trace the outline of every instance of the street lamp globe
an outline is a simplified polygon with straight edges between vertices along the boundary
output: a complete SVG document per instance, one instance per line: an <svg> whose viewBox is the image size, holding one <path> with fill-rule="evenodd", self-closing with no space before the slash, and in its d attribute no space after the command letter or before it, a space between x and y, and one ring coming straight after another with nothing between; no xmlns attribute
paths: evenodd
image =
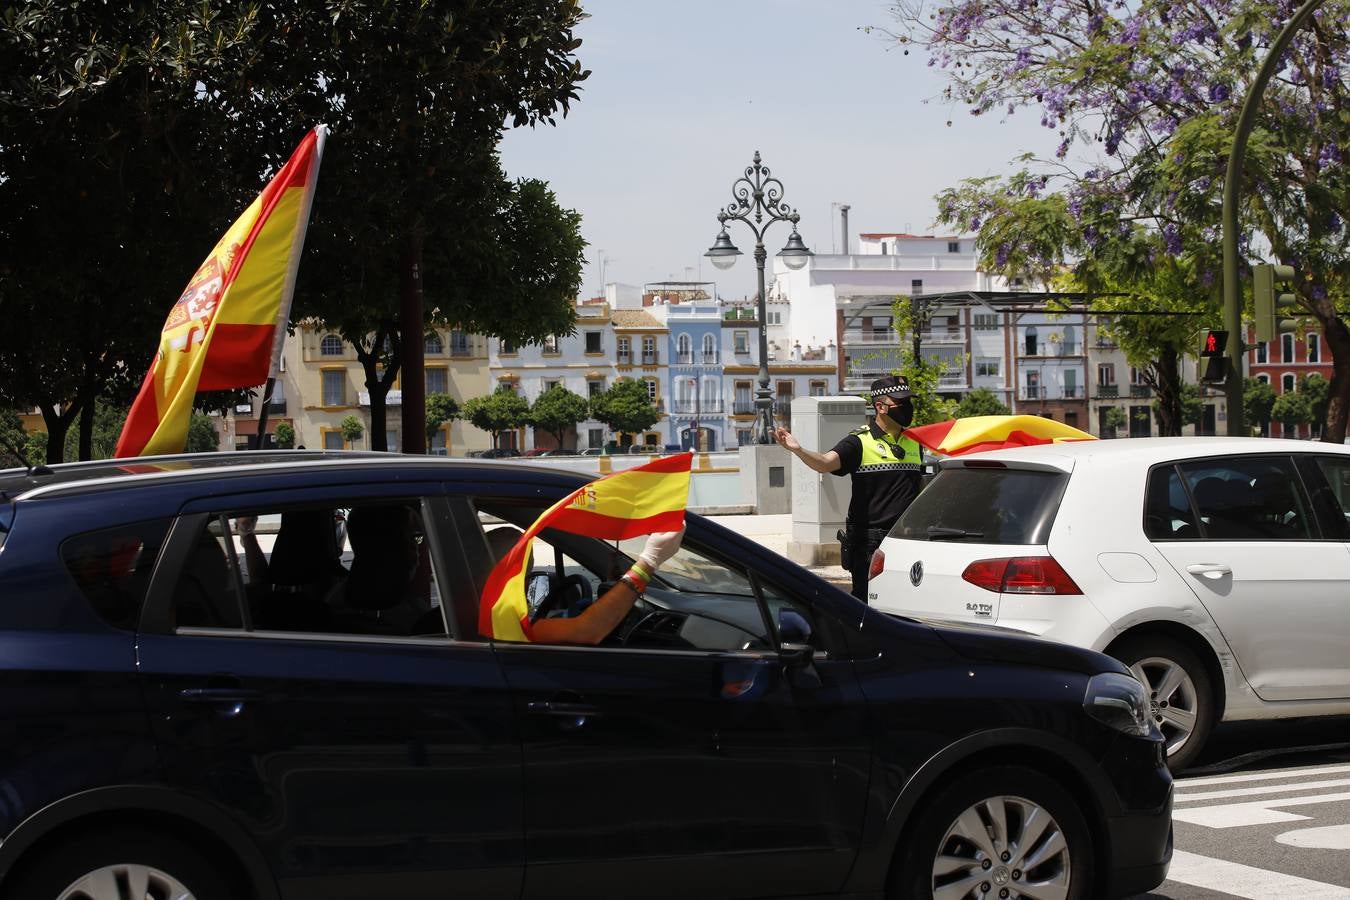
<svg viewBox="0 0 1350 900"><path fill-rule="evenodd" d="M804 244L799 234L794 228L785 246L777 255L790 270L799 270L805 266L813 253Z"/></svg>
<svg viewBox="0 0 1350 900"><path fill-rule="evenodd" d="M714 244L705 254L719 270L727 270L734 265L741 252L732 242L724 226L717 236Z"/></svg>

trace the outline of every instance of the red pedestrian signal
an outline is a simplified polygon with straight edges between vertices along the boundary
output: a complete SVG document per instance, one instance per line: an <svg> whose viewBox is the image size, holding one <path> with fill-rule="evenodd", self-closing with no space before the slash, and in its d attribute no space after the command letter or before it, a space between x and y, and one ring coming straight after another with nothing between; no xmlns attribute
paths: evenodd
<svg viewBox="0 0 1350 900"><path fill-rule="evenodd" d="M1209 330L1205 337L1201 353L1201 357L1218 357L1223 356L1226 349L1228 335L1227 331Z"/></svg>
<svg viewBox="0 0 1350 900"><path fill-rule="evenodd" d="M1225 381L1227 377L1227 360L1224 354L1228 339L1228 332L1219 330L1209 330L1205 336L1200 355L1206 362L1199 374L1199 381L1206 383L1217 383Z"/></svg>

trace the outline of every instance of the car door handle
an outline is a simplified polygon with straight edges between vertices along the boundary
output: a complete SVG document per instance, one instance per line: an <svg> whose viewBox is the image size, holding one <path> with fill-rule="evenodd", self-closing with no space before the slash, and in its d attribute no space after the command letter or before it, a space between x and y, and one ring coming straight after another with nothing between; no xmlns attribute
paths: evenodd
<svg viewBox="0 0 1350 900"><path fill-rule="evenodd" d="M600 712L596 707L590 704L565 701L531 701L527 703L526 709L530 714L555 716L568 718L591 717L599 716Z"/></svg>
<svg viewBox="0 0 1350 900"><path fill-rule="evenodd" d="M1232 574L1231 567L1221 564L1210 564L1202 563L1187 566L1188 573L1209 579L1215 580Z"/></svg>

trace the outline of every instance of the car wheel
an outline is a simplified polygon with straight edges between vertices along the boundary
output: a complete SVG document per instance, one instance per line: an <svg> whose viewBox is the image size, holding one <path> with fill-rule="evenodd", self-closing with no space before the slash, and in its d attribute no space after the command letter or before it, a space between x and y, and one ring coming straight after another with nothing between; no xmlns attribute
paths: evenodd
<svg viewBox="0 0 1350 900"><path fill-rule="evenodd" d="M1180 642L1164 637L1139 637L1130 639L1113 648L1112 653L1126 665L1149 693L1153 717L1167 743L1168 767L1175 773L1189 766L1202 750L1214 723L1215 698L1208 672L1198 657Z"/></svg>
<svg viewBox="0 0 1350 900"><path fill-rule="evenodd" d="M1093 875L1092 836L1074 798L1054 781L1034 770L1018 766L1001 766L968 773L946 787L916 813L910 839L901 849L890 896L894 900L931 897L940 900L967 898L1025 898L1077 900L1091 896Z"/></svg>
<svg viewBox="0 0 1350 900"><path fill-rule="evenodd" d="M17 873L12 891L6 890L6 896L19 900L226 900L231 896L226 881L216 867L190 845L177 839L149 832L125 831L116 833L86 834L59 844L28 863Z"/></svg>

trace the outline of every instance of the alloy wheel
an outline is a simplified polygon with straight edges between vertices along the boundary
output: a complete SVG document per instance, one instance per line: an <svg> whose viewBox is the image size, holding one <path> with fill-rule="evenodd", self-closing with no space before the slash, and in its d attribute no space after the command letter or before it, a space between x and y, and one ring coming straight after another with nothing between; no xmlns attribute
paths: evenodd
<svg viewBox="0 0 1350 900"><path fill-rule="evenodd" d="M1150 697L1151 713L1166 741L1168 755L1172 756L1187 744L1195 730L1198 712L1199 695L1193 680L1182 666L1175 661L1164 657L1144 657L1133 663L1129 669L1145 688Z"/></svg>
<svg viewBox="0 0 1350 900"><path fill-rule="evenodd" d="M174 877L153 867L136 864L116 864L99 868L80 877L57 896L57 900L193 900L193 893Z"/></svg>
<svg viewBox="0 0 1350 900"><path fill-rule="evenodd" d="M1070 849L1061 827L1046 809L1023 797L997 796L973 804L958 817L939 844L932 868L932 893L934 900L971 900L1027 898L1034 900L1063 900L1069 896L1072 875Z"/></svg>

